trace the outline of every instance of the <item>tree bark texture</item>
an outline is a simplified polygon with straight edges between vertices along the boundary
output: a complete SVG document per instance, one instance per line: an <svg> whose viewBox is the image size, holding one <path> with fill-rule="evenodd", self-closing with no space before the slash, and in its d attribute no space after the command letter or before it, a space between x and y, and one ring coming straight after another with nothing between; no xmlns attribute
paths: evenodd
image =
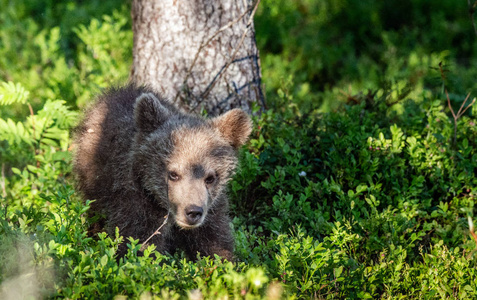
<svg viewBox="0 0 477 300"><path fill-rule="evenodd" d="M260 107L265 105L261 87L261 80L259 56L255 40L255 31L253 25L253 15L258 3L249 0L133 0L132 11L134 39L133 58L133 65L130 79L140 84L148 85L161 93L176 105L188 111L198 112L204 107L212 116L237 107L250 112L252 103L257 101Z"/></svg>

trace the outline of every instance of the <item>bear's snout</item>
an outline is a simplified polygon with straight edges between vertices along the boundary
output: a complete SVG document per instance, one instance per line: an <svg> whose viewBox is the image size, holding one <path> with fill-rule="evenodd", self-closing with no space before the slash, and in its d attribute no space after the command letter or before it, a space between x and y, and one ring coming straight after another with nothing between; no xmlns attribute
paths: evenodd
<svg viewBox="0 0 477 300"><path fill-rule="evenodd" d="M201 219L202 216L204 212L203 208L195 205L190 205L185 208L185 212L186 218L187 223L192 226L198 224Z"/></svg>

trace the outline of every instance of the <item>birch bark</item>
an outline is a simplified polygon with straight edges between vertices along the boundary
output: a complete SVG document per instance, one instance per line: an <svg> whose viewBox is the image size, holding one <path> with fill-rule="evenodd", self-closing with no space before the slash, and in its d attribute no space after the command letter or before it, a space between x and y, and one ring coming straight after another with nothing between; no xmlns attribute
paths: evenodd
<svg viewBox="0 0 477 300"><path fill-rule="evenodd" d="M261 87L261 80L259 56L255 40L255 31L253 25L253 15L258 3L248 0L133 0L132 13L134 38L133 65L131 72L131 81L151 86L179 107L192 112L198 112L204 107L212 116L237 107L250 112L252 103L257 102L261 108L265 105Z"/></svg>

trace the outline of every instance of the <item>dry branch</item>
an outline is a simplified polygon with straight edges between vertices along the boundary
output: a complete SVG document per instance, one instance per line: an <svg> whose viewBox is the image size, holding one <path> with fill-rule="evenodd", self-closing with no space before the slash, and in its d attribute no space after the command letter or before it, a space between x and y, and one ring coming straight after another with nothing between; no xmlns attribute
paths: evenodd
<svg viewBox="0 0 477 300"><path fill-rule="evenodd" d="M141 253L142 252L149 246L148 243L150 239L156 235L157 235L161 234L160 230L165 226L168 220L169 214L169 212L164 218L164 220L162 224L159 227L152 235L148 237L142 245L140 249Z"/></svg>

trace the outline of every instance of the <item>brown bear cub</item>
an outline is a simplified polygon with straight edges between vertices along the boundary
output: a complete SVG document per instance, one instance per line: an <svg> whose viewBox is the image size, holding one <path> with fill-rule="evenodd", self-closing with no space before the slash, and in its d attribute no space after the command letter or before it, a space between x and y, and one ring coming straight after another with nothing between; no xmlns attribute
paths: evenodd
<svg viewBox="0 0 477 300"><path fill-rule="evenodd" d="M252 129L250 117L242 110L234 109L220 116L207 120L181 112L150 89L130 85L123 88L112 89L100 96L97 102L87 111L84 119L76 130L74 168L78 181L78 189L86 199L97 200L92 203L90 214L103 216L105 230L112 234L117 226L120 234L126 238L130 236L143 243L162 225L167 214L168 221L150 241L160 253L172 253L177 249L183 250L193 260L199 252L202 257L218 255L229 260L233 260L233 239L229 223L226 186L234 172L237 162L237 149L247 141ZM118 255L123 256L127 248L122 244Z"/></svg>

